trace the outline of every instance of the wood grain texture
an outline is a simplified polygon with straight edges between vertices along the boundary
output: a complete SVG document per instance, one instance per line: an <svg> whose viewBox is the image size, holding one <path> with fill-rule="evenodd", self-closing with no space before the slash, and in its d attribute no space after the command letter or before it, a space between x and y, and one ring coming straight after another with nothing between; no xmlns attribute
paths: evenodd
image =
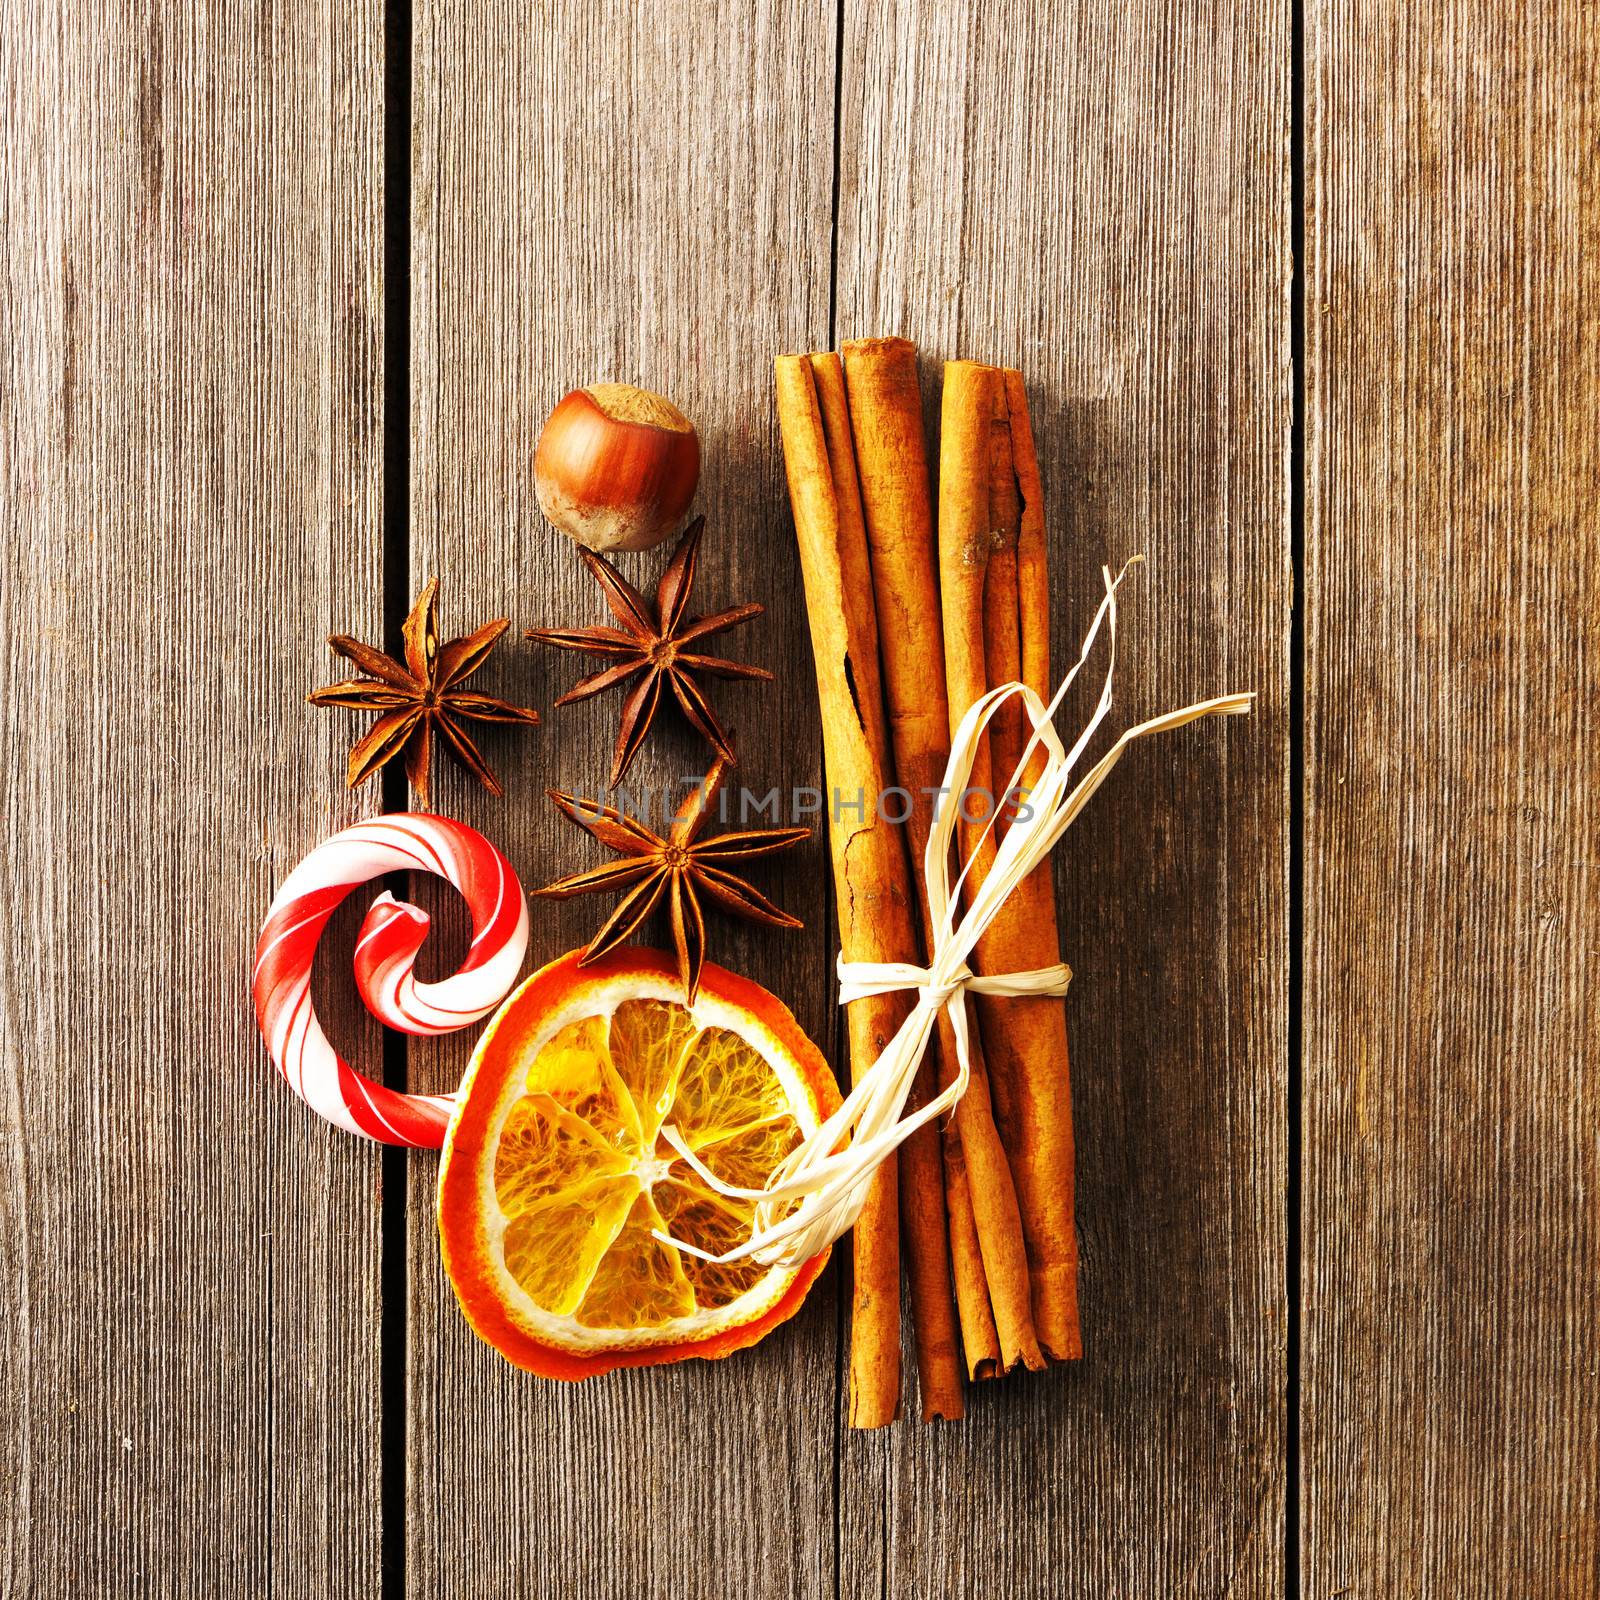
<svg viewBox="0 0 1600 1600"><path fill-rule="evenodd" d="M1062 848L1060 899L1073 1055L1085 1361L976 1389L963 1425L844 1431L837 1265L793 1324L738 1360L554 1387L514 1373L471 1337L442 1275L431 1216L435 1157L409 1157L409 1370L405 1589L416 1596L1232 1596L1283 1594L1287 973L1290 18L1286 0L845 3L836 259L832 264L836 13L825 6L415 2L412 580L439 572L445 629L512 616L484 686L547 708L581 668L518 642L523 626L602 620L601 602L532 499L537 428L566 388L611 377L665 389L702 425L705 605L764 599L769 617L728 642L780 682L716 687L755 790L820 782L818 722L771 399L771 355L891 331L921 342L930 427L946 355L1018 364L1027 375L1049 506L1058 664L1074 652L1106 562L1150 557L1126 592L1117 722L1223 688L1258 689L1258 714L1135 749ZM379 1594L379 1356L379 1164L376 1150L324 1127L271 1074L246 994L253 934L276 883L318 838L376 805L339 786L358 718L306 709L302 692L336 674L325 633L382 636L382 15L371 3L155 5L138 14L0 0L0 600L14 637L0 656L0 1398L0 1596ZM1594 1417L1600 1016L1586 985L1600 923L1600 589L1591 558L1596 442L1600 48L1582 6L1306 0L1303 1594L1557 1600L1600 1592L1600 1422ZM483 739L509 795L496 802L441 766L436 803L502 842L531 887L597 854L543 806L545 785L594 790L616 726L614 698ZM779 991L839 1060L821 836L760 881L808 923L801 935L715 923L713 952ZM353 916L318 988L335 1042L375 1065L380 1046L341 969ZM535 906L535 957L580 943L602 912L586 902ZM664 727L638 773L664 787L705 764L692 736ZM412 1048L417 1087L453 1083L471 1041ZM440 970L463 920L443 905ZM666 552L622 559L648 583Z"/></svg>
<svg viewBox="0 0 1600 1600"><path fill-rule="evenodd" d="M1126 590L1116 723L1227 689L1257 689L1254 718L1190 730L1133 751L1060 850L1062 952L1076 973L1069 1004L1082 1249L1083 1363L976 1389L965 1424L843 1439L840 1593L1067 1596L1278 1595L1283 1585L1287 742L1289 342L1289 9L1280 3L951 5L846 5L838 259L839 337L900 332L920 342L931 429L942 359L959 356L1019 366L1027 376L1049 519L1058 666L1070 662L1100 594L1099 567L1144 551L1150 562Z"/></svg>
<svg viewBox="0 0 1600 1600"><path fill-rule="evenodd" d="M1449 0L1408 12L1346 0L1307 6L1308 165L1306 667L1304 1528L1307 1595L1563 1598L1600 1592L1600 1436L1595 1387L1600 1012L1592 992L1600 913L1600 734L1600 589L1594 575L1600 237L1591 190L1600 153L1600 54L1589 9L1574 3L1522 8Z"/></svg>
<svg viewBox="0 0 1600 1600"><path fill-rule="evenodd" d="M342 793L343 729L301 702L324 666L321 638L333 626L379 629L381 27L373 5L157 7L135 14L10 0L0 4L0 255L0 595L10 632L0 671L5 932L0 955L0 1596L135 1594L315 1597L379 1592L376 1150L325 1126L277 1081L257 1037L247 989L255 932L276 883L319 837L363 808ZM346 1046L377 1049L352 1000L325 1017Z"/></svg>
<svg viewBox="0 0 1600 1600"><path fill-rule="evenodd" d="M566 390L601 379L637 382L669 394L700 427L705 465L698 505L708 516L696 609L763 600L767 617L727 638L728 653L775 669L777 684L717 684L713 691L743 755L740 777L754 789L820 782L820 743L797 560L787 531L772 387L772 355L827 342L833 82L831 18L809 5L469 5L432 0L415 8L413 539L415 578L439 571L447 627L509 613L518 631L485 676L544 709L586 669L572 656L520 643L523 627L605 621L604 603L565 538L542 521L534 497L532 458L541 421ZM418 1595L663 1597L817 1595L832 1592L834 1439L839 1347L833 1268L796 1321L738 1359L554 1385L513 1370L472 1336L442 1275L432 1216L433 1162L413 1163L408 1588ZM443 773L436 803L494 836L532 887L601 856L542 799L548 784L594 796L606 774L620 703L613 696L550 712L542 729L485 742L508 790L498 802ZM784 995L814 1038L830 1039L825 846L820 836L761 872L759 886L807 921L804 932L779 933L714 919L711 954ZM706 748L666 714L629 777L635 794L703 771ZM585 941L605 915L603 901L535 902L531 959L545 961ZM465 1045L412 1054L423 1080L442 1084L461 1072ZM625 573L651 587L671 548L619 558Z"/></svg>

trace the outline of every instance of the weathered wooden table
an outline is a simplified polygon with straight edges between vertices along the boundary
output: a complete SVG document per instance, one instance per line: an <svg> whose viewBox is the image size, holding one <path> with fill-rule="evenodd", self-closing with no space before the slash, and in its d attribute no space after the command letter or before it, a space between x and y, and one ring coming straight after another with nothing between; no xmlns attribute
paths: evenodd
<svg viewBox="0 0 1600 1600"><path fill-rule="evenodd" d="M1576 1600L1600 1593L1596 1003L1584 980L1600 926L1600 592L1594 575L1600 291L1596 34L1577 0L1339 0L633 5L295 0L122 8L0 0L0 477L4 538L4 1139L0 1146L0 1595L377 1596L1357 1596ZM703 426L707 600L768 603L746 649L782 681L724 696L756 779L816 782L817 723L771 396L771 356L886 331L1026 369L1045 458L1062 648L1079 636L1104 562L1149 555L1127 611L1120 716L1254 686L1258 715L1135 749L1064 850L1087 1355L1080 1367L977 1391L965 1424L854 1435L841 1426L842 1305L837 1265L794 1324L739 1360L555 1387L522 1377L473 1340L440 1273L430 1201L436 1158L382 1152L322 1125L274 1079L254 1031L245 978L256 926L277 881L315 840L380 803L339 786L356 718L306 708L332 629L378 639L437 571L446 628L508 613L520 628L599 615L531 494L538 424L565 388L610 376L665 389ZM595 782L616 710L602 702L488 744L506 800L443 777L438 805L489 831L535 883L576 859L541 790ZM721 956L787 995L813 1034L835 1036L821 840L764 880L808 921L797 936L719 929ZM512 643L490 669L499 690L548 708L574 669ZM338 1042L374 1063L385 1050L331 959L322 996ZM388 1056L414 1085L452 1083L467 1043ZM540 907L535 955L578 942L594 907ZM682 769L693 744L653 745L656 777Z"/></svg>

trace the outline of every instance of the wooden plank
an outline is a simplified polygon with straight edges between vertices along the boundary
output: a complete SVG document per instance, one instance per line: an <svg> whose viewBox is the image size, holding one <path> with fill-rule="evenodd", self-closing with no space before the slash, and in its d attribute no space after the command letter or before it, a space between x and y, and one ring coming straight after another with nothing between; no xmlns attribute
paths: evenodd
<svg viewBox="0 0 1600 1600"><path fill-rule="evenodd" d="M12 636L4 653L1 786L8 925L0 949L0 1232L6 1257L0 1276L0 1594L168 1592L222 1596L377 1594L379 1566L377 1152L321 1124L272 1074L256 1034L247 985L255 932L277 881L318 837L363 809L341 790L345 729L302 703L327 666L321 637L333 626L379 630L381 24L375 5L157 7L135 19L25 0L1 3L0 278L0 589ZM325 1018L347 1046L377 1048L350 998Z"/></svg>
<svg viewBox="0 0 1600 1600"><path fill-rule="evenodd" d="M447 627L507 613L522 627L604 621L604 605L564 538L543 523L534 498L531 461L542 418L568 388L609 378L668 392L700 426L706 462L699 505L709 517L697 600L707 607L764 600L767 618L729 639L732 653L775 669L779 683L718 687L752 789L819 782L820 746L797 562L789 540L771 384L773 354L827 342L833 76L831 19L811 6L481 7L431 0L415 8L416 141L413 294L414 577L440 572ZM571 1596L814 1595L830 1590L838 1326L832 1271L795 1322L737 1360L554 1385L515 1371L472 1337L441 1272L432 1215L432 1163L413 1164L408 1585L414 1594ZM599 793L616 731L614 697L553 711L534 733L486 741L508 793L500 802L443 773L436 803L499 840L532 886L595 859L593 846L547 807L546 785ZM717 919L712 953L784 995L813 1036L830 1037L824 846L821 836L762 875L763 886L807 920L805 933L757 932ZM488 671L496 684L545 709L583 670L576 661L516 641ZM542 962L584 941L604 914L600 903L535 903L532 956ZM636 772L658 786L704 770L704 747L674 723L654 735ZM444 1084L461 1072L466 1044L412 1055L424 1080ZM665 550L620 559L630 576L652 586Z"/></svg>
<svg viewBox="0 0 1600 1600"><path fill-rule="evenodd" d="M1600 271L1589 192L1600 151L1600 52L1587 8L1571 3L1521 9L1449 0L1409 13L1342 0L1307 6L1307 358L1304 1564L1307 1594L1568 1597L1600 1587L1600 1425L1593 1403L1600 1309L1596 1295L1600 1018L1592 983L1599 913L1600 599L1593 562Z"/></svg>
<svg viewBox="0 0 1600 1600"><path fill-rule="evenodd" d="M1062 848L1059 873L1077 1130L1085 1360L1078 1367L978 1388L964 1424L844 1439L840 1591L1053 1596L1282 1593L1284 1317L1288 535L1288 6L1263 0L1178 8L1081 0L975 9L904 2L846 7L838 280L840 337L902 332L922 345L930 423L940 360L960 355L1021 366L1027 377L1049 509L1059 663L1070 661L1100 594L1099 567L1144 551L1150 562L1126 592L1116 720L1121 725L1203 694L1254 687L1262 697L1254 719L1194 729L1133 751Z"/></svg>

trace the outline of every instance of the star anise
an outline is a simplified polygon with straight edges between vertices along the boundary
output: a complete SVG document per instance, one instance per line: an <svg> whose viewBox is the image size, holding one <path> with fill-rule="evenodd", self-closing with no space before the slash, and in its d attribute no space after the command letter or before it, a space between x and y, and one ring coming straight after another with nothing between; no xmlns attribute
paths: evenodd
<svg viewBox="0 0 1600 1600"><path fill-rule="evenodd" d="M664 839L617 809L551 789L548 796L569 819L587 831L621 858L566 877L535 893L561 899L590 892L625 888L627 892L584 950L579 965L591 962L630 938L664 896L668 897L680 976L689 1003L696 997L705 953L705 930L700 901L702 894L725 911L770 926L796 928L804 925L749 886L731 870L752 859L792 847L809 836L810 827L771 828L699 838L699 831L711 811L729 763L720 756L697 788L680 806Z"/></svg>
<svg viewBox="0 0 1600 1600"><path fill-rule="evenodd" d="M623 706L608 787L616 788L642 744L668 685L687 719L728 763L736 761L731 741L696 680L697 675L749 679L771 679L773 674L762 668L703 654L695 646L764 612L760 603L745 604L709 616L685 617L695 575L704 518L699 516L688 526L658 584L654 619L644 598L609 562L585 549L579 553L622 626L575 629L530 629L530 639L612 660L613 664L586 677L554 703L559 706L587 698L638 677Z"/></svg>
<svg viewBox="0 0 1600 1600"><path fill-rule="evenodd" d="M439 644L437 621L437 579L429 580L402 628L405 663L347 636L330 636L328 643L335 653L353 662L366 675L317 689L307 697L312 704L379 711L383 713L350 752L346 784L354 788L404 750L406 775L422 804L427 805L431 748L435 728L453 757L497 796L504 791L461 724L464 720L532 725L539 721L538 712L459 687L483 665L496 641L509 625L508 619L493 620L466 636Z"/></svg>

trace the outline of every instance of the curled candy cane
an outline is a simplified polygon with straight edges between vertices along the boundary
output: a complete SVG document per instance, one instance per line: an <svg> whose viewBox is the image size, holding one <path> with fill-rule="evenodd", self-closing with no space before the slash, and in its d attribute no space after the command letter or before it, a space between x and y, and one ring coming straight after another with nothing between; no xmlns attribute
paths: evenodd
<svg viewBox="0 0 1600 1600"><path fill-rule="evenodd" d="M357 987L370 1011L389 1027L427 1036L457 1029L489 1013L510 989L521 967L530 931L526 898L510 863L481 834L461 823L426 814L400 813L353 826L325 840L296 866L274 898L258 941L252 982L258 1023L272 1060L295 1093L336 1126L384 1143L437 1149L443 1140L455 1097L407 1095L371 1081L341 1058L327 1039L314 1013L309 985L316 946L329 919L351 891L379 875L416 870L440 875L461 893L471 913L473 934L468 955L457 973L437 983L417 983L412 967L430 926L427 913L384 892L374 901L361 927L354 959Z"/></svg>

